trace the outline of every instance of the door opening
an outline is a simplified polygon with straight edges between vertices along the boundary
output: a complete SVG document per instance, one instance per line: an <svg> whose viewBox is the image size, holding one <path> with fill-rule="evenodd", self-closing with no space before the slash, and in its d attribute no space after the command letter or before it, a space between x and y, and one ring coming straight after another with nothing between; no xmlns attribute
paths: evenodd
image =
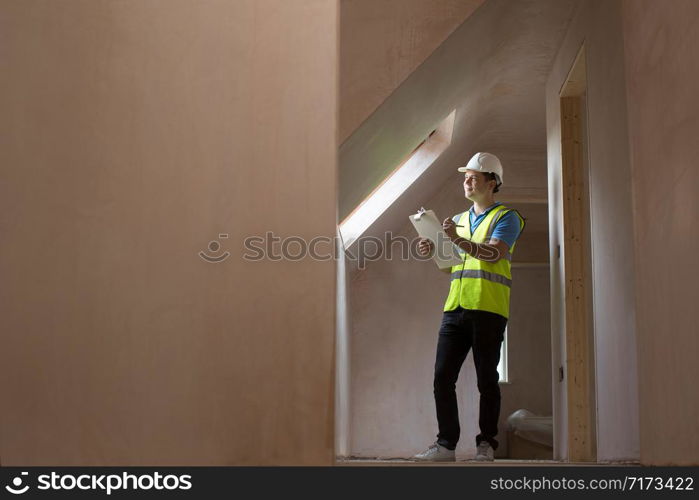
<svg viewBox="0 0 699 500"><path fill-rule="evenodd" d="M567 398L567 455L570 462L596 462L596 415L594 365L594 340L592 316L592 293L591 272L592 260L590 240L590 216L587 143L586 66L584 45L580 50L560 94L562 175L563 211L563 236L562 255L565 278L564 303L565 325L564 337L565 353L565 365L563 369Z"/></svg>

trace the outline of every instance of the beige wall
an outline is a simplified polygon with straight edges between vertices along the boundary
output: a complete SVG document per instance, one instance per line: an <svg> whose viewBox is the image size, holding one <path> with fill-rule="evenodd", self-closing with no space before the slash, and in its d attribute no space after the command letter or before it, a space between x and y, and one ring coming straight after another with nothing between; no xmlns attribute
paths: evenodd
<svg viewBox="0 0 699 500"><path fill-rule="evenodd" d="M636 265L636 304L638 316L641 462L649 464L699 464L699 398L695 382L699 379L699 365L696 360L699 349L699 336L693 312L696 308L696 288L699 281L699 266L694 257L699 251L699 228L697 224L699 184L699 172L696 167L699 150L699 102L695 85L699 78L699 61L695 53L699 43L699 3L693 0L682 0L666 3L643 0L623 2L629 126L632 163Z"/></svg>
<svg viewBox="0 0 699 500"><path fill-rule="evenodd" d="M0 252L0 326L3 406L0 451L2 465L137 465L330 464L333 459L333 399L334 262L243 262L243 237L271 230L280 235L336 235L337 1L329 0L94 1L0 1L0 149L1 159L0 215L3 243ZM230 235L219 243L232 254L224 262L211 265L196 255L222 232Z"/></svg>
<svg viewBox="0 0 699 500"><path fill-rule="evenodd" d="M588 139L590 211L591 224L594 350L597 406L597 448L599 461L635 460L639 457L638 424L638 396L634 294L632 206L629 185L631 181L627 140L623 47L620 3L614 0L593 0L583 2L560 49L548 80L546 93L549 167L550 238L553 355L552 366L555 372L560 365L565 365L565 326L563 294L565 289L562 203L559 92L581 46L585 43L587 67ZM564 381L554 385L555 453L557 458L567 458L566 426L567 418L565 385ZM563 258L556 260L556 247L559 243Z"/></svg>
<svg viewBox="0 0 699 500"><path fill-rule="evenodd" d="M550 285L549 270L545 263L540 267L514 267L512 271L513 280L510 318L508 322L508 375L509 383L501 385L502 402L498 438L503 448L498 454L506 457L507 437L507 418L515 411L523 408L541 416L552 416L552 385L550 323ZM547 237L535 242L529 240L523 235L518 245L546 249ZM527 213L527 207L521 207L521 213Z"/></svg>
<svg viewBox="0 0 699 500"><path fill-rule="evenodd" d="M341 45L340 114L339 136L342 143L447 37L458 26L482 4L484 0L341 0Z"/></svg>

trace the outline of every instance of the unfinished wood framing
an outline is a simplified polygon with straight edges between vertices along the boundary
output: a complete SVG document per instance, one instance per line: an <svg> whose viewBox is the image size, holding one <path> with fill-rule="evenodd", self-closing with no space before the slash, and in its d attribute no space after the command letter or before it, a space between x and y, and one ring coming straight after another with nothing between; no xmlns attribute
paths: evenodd
<svg viewBox="0 0 699 500"><path fill-rule="evenodd" d="M593 392L591 327L589 319L589 282L586 278L589 264L587 225L589 206L585 197L584 133L582 129L584 109L581 96L585 91L584 51L582 49L562 90L560 103L561 123L564 236L565 306L566 381L568 401L568 459L572 462L596 461L596 444L594 438L595 414Z"/></svg>

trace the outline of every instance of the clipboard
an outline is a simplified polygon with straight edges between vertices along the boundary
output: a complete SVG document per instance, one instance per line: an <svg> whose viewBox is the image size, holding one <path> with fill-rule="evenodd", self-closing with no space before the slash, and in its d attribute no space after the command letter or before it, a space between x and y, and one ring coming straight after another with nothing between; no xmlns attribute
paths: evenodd
<svg viewBox="0 0 699 500"><path fill-rule="evenodd" d="M435 245L435 250L433 259L440 269L448 268L463 263L463 259L459 254L458 248L451 241L442 228L442 224L432 210L426 210L422 208L415 214L408 217L420 237L430 239ZM438 244L441 247L437 248Z"/></svg>

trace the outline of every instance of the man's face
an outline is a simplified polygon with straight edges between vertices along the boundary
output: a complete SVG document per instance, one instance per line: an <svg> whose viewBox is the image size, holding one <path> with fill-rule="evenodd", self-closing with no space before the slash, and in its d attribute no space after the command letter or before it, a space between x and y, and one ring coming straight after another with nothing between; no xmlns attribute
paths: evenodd
<svg viewBox="0 0 699 500"><path fill-rule="evenodd" d="M492 189L490 185L492 181L488 181L483 173L470 170L465 171L464 184L463 183L466 198L472 201L481 200Z"/></svg>

